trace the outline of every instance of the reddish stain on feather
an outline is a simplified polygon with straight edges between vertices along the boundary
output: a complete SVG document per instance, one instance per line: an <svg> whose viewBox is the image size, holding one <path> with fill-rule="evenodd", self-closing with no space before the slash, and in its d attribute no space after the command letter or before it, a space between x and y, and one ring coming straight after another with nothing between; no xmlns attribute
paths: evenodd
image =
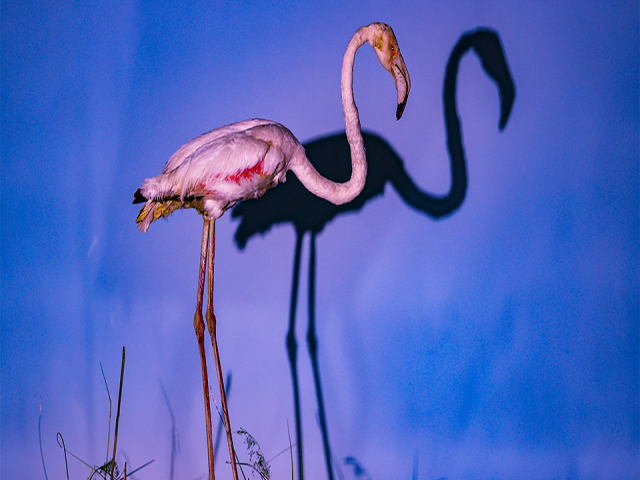
<svg viewBox="0 0 640 480"><path fill-rule="evenodd" d="M225 176L225 181L231 181L235 182L240 185L242 179L250 179L256 175L265 176L267 175L264 169L264 158L253 167L251 167L240 171L232 175Z"/></svg>

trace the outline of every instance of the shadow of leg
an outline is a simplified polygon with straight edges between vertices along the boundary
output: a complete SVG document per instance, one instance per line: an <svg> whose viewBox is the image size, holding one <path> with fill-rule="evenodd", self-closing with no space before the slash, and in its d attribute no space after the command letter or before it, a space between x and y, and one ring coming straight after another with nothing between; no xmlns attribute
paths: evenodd
<svg viewBox="0 0 640 480"><path fill-rule="evenodd" d="M328 475L329 480L333 480L333 473L331 457L323 398L319 369L318 354L318 344L315 329L315 233L312 232L310 239L310 255L308 303L309 313L309 327L307 339L312 362L313 372L318 405L319 417L323 440L323 444Z"/></svg>
<svg viewBox="0 0 640 480"><path fill-rule="evenodd" d="M297 368L297 343L295 337L295 320L299 279L300 264L303 234L297 231L295 254L294 255L294 267L292 285L289 326L288 333L286 339L286 345L291 369L294 399L298 462L299 480L303 480L303 458L301 421L299 388Z"/></svg>

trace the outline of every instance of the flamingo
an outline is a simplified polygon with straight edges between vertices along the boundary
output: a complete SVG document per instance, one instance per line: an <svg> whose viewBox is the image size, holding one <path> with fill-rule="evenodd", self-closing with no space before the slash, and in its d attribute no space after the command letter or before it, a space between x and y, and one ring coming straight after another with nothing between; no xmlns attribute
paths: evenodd
<svg viewBox="0 0 640 480"><path fill-rule="evenodd" d="M234 240L240 249L244 249L249 239L259 233L265 234L274 224L292 222L296 232L296 240L288 335L286 343L292 376L297 433L298 465L302 466L302 439L296 354L295 321L301 252L304 235L309 231L310 241L308 295L308 307L309 323L307 341L311 358L328 478L333 479L330 450L318 362L318 343L315 330L315 285L316 237L332 219L339 215L361 209L367 201L383 193L386 182L391 183L405 202L418 211L433 218L441 218L451 214L459 208L465 197L467 186L466 164L455 97L457 72L462 57L470 48L476 51L486 72L498 85L501 101L500 131L506 126L515 97L515 88L498 34L490 29L477 29L462 36L452 51L446 70L444 92L445 117L447 130L447 143L451 162L452 180L449 193L442 197L437 197L421 191L412 180L404 168L402 160L385 140L372 133L363 133L364 143L367 153L368 173L363 191L351 203L335 205L312 195L293 177L280 187L270 191L257 202L250 201L239 203L232 212L233 217L240 217ZM339 181L348 177L349 173L344 161L349 156L349 147L344 133L318 139L304 145L307 156L322 174Z"/></svg>
<svg viewBox="0 0 640 480"><path fill-rule="evenodd" d="M292 171L308 191L335 204L344 204L356 197L364 186L367 168L358 112L353 96L353 67L356 51L368 41L383 67L394 76L397 94L396 118L400 119L404 110L410 89L410 78L391 26L381 23L373 23L357 30L348 44L343 60L341 79L341 91L347 138L351 149L352 176L346 183L335 183L321 176L306 157L303 146L287 128L280 124L269 120L251 119L215 129L190 141L178 149L170 158L161 174L144 180L141 187L135 192L133 203L144 203L136 220L140 231L145 233L152 222L182 208L194 208L203 216L204 222L202 238L196 311L194 317L194 325L199 346L203 379L209 472L210 480L214 479L211 421L206 361L204 349L204 323L202 313L205 273L208 277L208 305L206 313L207 325L213 348L232 468L235 480L238 476L216 336L216 320L213 310L213 285L215 241L215 220L240 201L261 196L270 188L285 180L287 171Z"/></svg>

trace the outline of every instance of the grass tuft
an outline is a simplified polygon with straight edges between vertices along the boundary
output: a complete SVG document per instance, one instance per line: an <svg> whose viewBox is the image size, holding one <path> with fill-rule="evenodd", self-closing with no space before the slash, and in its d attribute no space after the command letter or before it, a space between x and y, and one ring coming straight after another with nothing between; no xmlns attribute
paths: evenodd
<svg viewBox="0 0 640 480"><path fill-rule="evenodd" d="M249 455L249 464L244 464L250 467L254 472L258 473L263 480L270 480L270 467L263 454L258 443L253 436L249 434L246 430L242 429L236 431L237 434L245 437L244 443L246 444Z"/></svg>

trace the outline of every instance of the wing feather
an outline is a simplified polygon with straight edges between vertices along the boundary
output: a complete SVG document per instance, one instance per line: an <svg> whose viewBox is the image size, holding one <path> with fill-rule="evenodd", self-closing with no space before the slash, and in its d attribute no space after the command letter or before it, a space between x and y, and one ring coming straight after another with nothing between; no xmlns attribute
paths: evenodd
<svg viewBox="0 0 640 480"><path fill-rule="evenodd" d="M257 126L275 124L272 121L260 119L250 119L215 129L201 135L184 144L172 155L163 169L163 173L167 173L177 168L190 156L197 150L203 146L219 138L236 133L248 130Z"/></svg>
<svg viewBox="0 0 640 480"><path fill-rule="evenodd" d="M266 141L256 139L244 132L235 132L215 139L201 146L185 159L179 167L169 173L171 183L178 188L177 194L182 198L194 196L202 196L217 190L236 176L252 169L264 158L270 146Z"/></svg>

